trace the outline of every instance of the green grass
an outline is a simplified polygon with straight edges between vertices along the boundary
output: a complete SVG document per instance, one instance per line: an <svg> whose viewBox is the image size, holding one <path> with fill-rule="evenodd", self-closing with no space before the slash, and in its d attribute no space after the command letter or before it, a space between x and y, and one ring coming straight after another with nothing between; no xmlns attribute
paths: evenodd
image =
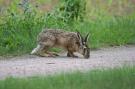
<svg viewBox="0 0 135 89"><path fill-rule="evenodd" d="M58 28L63 29L69 31L74 31L78 30L84 37L89 31L90 33L89 46L92 48L97 48L107 46L119 45L134 44L135 42L135 17L134 15L122 16L109 16L103 12L104 16L101 14L96 15L96 19L86 17L84 21L83 22L77 21L69 21L68 23L63 21L62 18L66 20L68 19L62 17L63 13L57 12L57 9L50 12L50 16L46 14L49 14L47 13L40 13L36 8L31 5L26 7L20 7L13 3L14 8L11 8L3 13L0 17L0 55L14 55L30 53L30 52L36 45L36 38L39 32L44 28ZM26 9L29 8L25 14L23 9ZM54 50L57 51L57 49Z"/></svg>
<svg viewBox="0 0 135 89"><path fill-rule="evenodd" d="M78 72L70 74L64 74L52 76L40 77L22 78L8 78L4 80L0 80L0 89L135 89L135 68L131 67L127 67L125 68L121 68L109 70L95 70L84 73Z"/></svg>
<svg viewBox="0 0 135 89"><path fill-rule="evenodd" d="M89 46L92 48L97 48L105 46L122 45L131 44L135 43L135 18L129 18L131 17L124 18L126 17L113 18L105 20L106 19L94 21L76 22L71 23L67 24L57 20L53 19L54 20L50 19L44 20L44 17L40 18L40 16L38 17L31 16L29 17L25 17L25 21L24 19L19 19L22 17L18 17L12 18L14 17L9 18L6 24L2 25L0 28L0 55L7 55L5 54L15 55L29 53L36 45L36 38L38 34L42 29L43 28L59 28L64 29L68 31L74 31L78 30L84 37L89 31L90 33Z"/></svg>

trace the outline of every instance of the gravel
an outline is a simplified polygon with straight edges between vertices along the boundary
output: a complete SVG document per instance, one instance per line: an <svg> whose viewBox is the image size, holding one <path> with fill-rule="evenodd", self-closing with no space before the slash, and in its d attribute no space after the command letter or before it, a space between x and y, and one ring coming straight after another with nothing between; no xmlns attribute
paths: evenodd
<svg viewBox="0 0 135 89"><path fill-rule="evenodd" d="M85 72L89 70L96 69L102 69L118 67L127 66L134 66L135 64L135 45L131 45L129 46L125 46L106 48L102 48L98 50L92 51L91 51L90 55L92 56L88 59L84 59L81 55L77 54L78 55L81 57L77 58L68 58L65 53L60 54L60 56L54 58L48 57L40 57L32 55L25 55L18 57L8 58L0 57L0 79L4 79L8 77L23 77L34 76L55 74L60 73L64 73L78 71Z"/></svg>

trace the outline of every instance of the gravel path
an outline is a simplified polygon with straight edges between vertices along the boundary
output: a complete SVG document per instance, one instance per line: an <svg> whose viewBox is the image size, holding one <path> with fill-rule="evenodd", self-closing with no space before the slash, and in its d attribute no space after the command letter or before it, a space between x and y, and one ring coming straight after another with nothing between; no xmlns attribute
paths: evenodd
<svg viewBox="0 0 135 89"><path fill-rule="evenodd" d="M91 58L89 59L83 59L82 57L78 58L69 58L65 57L65 54L61 54L61 56L59 57L53 58L39 57L32 55L26 55L21 57L17 57L9 59L8 60L4 58L0 58L0 79L2 79L10 76L19 77L40 75L44 75L57 73L66 72L71 72L77 70L81 71L85 71L93 69L102 68L107 68L120 67L124 65L135 65L135 44L133 47L133 45L131 46L114 47L110 48L103 48L99 50L93 51L91 51Z"/></svg>

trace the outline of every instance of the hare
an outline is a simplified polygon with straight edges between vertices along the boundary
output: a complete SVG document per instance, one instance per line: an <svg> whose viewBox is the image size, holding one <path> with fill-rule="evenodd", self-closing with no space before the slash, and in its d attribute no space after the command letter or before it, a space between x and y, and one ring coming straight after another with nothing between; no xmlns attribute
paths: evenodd
<svg viewBox="0 0 135 89"><path fill-rule="evenodd" d="M74 55L74 52L77 52L83 55L85 59L86 58L89 58L90 54L90 49L87 44L88 39L89 35L88 33L84 39L79 32L70 32L59 29L44 29L44 30L40 32L37 38L37 46L36 48L32 50L31 54L36 54L42 56L57 56L57 54L53 53L49 53L48 50L49 48L56 47L60 47L66 49L68 51L67 56L70 57L78 57Z"/></svg>

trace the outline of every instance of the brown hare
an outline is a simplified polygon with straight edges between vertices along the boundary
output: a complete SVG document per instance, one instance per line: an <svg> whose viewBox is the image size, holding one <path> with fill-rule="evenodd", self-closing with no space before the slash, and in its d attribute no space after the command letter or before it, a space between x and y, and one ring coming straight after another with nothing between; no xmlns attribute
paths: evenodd
<svg viewBox="0 0 135 89"><path fill-rule="evenodd" d="M88 39L89 35L88 33L84 39L79 32L70 32L58 29L45 29L41 32L40 32L37 38L37 47L34 49L33 50L31 53L32 54L36 54L42 56L56 56L57 54L49 52L48 51L49 48L56 47L60 47L66 49L68 51L67 56L70 57L78 57L74 55L74 52L77 52L83 55L85 59L86 58L89 58L90 54L90 49L87 44Z"/></svg>

